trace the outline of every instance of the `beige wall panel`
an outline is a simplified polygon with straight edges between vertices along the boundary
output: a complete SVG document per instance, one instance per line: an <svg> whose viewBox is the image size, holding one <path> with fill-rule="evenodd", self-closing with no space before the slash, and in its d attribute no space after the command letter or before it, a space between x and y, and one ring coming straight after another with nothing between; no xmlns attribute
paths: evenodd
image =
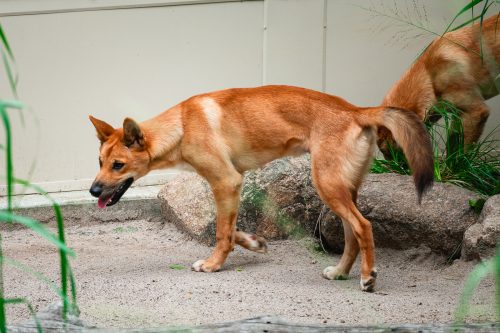
<svg viewBox="0 0 500 333"><path fill-rule="evenodd" d="M94 130L88 119L89 113L119 128L124 117L130 116L141 122L194 94L228 87L261 85L262 79L262 36L263 2L235 2L228 3L151 8L5 17L2 22L16 56L20 79L19 91L21 99L31 106L39 121L39 126L33 125L32 117L26 116L28 124L24 131L19 125L20 121L15 116L15 163L18 176L26 176L33 156L37 155L32 181L43 184L48 190L64 190L87 188L98 169L97 155L98 145ZM40 131L39 137L35 134L37 127ZM7 89L4 83L2 91Z"/></svg>
<svg viewBox="0 0 500 333"><path fill-rule="evenodd" d="M265 46L265 59L264 84L283 84L300 86L318 90L322 90L323 65L323 38L324 0L267 0L265 4L266 17Z"/></svg>
<svg viewBox="0 0 500 333"><path fill-rule="evenodd" d="M50 13L78 11L99 10L105 9L128 8L140 8L192 4L217 3L226 2L249 1L256 1L254 0L100 0L98 1L92 0L7 0L0 0L0 16L21 15L27 14Z"/></svg>
<svg viewBox="0 0 500 333"><path fill-rule="evenodd" d="M36 164L31 179L51 191L84 189L88 187L98 168L97 157L98 142L87 116L92 114L118 127L126 115L142 121L196 93L231 87L256 86L263 84L285 84L302 86L338 95L357 105L378 105L389 88L403 73L434 36L430 35L420 36L422 31L386 17L397 11L400 20L408 20L438 33L442 32L453 16L468 1L318 0L272 0L214 3L220 0L102 0L99 4L91 0L64 1L60 0L6 0L0 2L0 15L5 12L68 10L73 12L2 17L1 22L9 37L16 56L20 79L19 91L21 99L28 103L37 120L29 112L25 113L26 126L22 127L20 118L13 113L16 171L18 176L26 177L36 157ZM486 132L500 124L500 96L488 101L493 113L487 123ZM161 172L146 179L145 183L159 183L171 173ZM8 97L8 87L4 79L0 84L1 97ZM130 9L99 10L95 6L107 8L122 6ZM200 3L206 4L166 6L185 2ZM135 8L139 3L148 8ZM5 77L0 65L1 77Z"/></svg>
<svg viewBox="0 0 500 333"><path fill-rule="evenodd" d="M410 30L410 26L379 15L372 11L364 9L372 5L374 9L389 13L394 9L394 4L402 5L406 2L411 5L412 1L397 1L387 0L377 1L353 0L328 0L327 8L328 26L326 55L327 61L327 78L326 87L328 92L340 95L357 105L375 105L380 103L384 95L393 83L397 81L407 68L423 49L435 37L431 35L415 39L413 35L422 31L412 30L399 35L399 31ZM418 2L424 5L431 24L438 33L444 29L445 19L451 18L457 9L448 5L439 4L435 1L429 0ZM406 13L405 7L400 7L399 12Z"/></svg>

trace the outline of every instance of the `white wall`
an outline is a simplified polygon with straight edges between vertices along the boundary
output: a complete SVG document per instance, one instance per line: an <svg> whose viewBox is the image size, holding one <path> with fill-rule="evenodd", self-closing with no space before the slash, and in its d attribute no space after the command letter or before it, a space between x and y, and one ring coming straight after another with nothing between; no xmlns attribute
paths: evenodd
<svg viewBox="0 0 500 333"><path fill-rule="evenodd" d="M158 0L103 0L99 2L88 0L1 0L0 5L0 21L9 37L16 57L20 80L19 90L21 99L29 104L38 120L26 112L26 126L22 128L20 118L14 117L16 175L27 178L33 158L37 162L30 179L51 191L87 189L98 168L97 158L98 142L87 116L91 114L119 127L125 115L142 121L194 94L229 87L254 86L277 83L303 86L342 96L353 103L361 105L376 105L433 36L412 37L421 30L400 34L408 25L395 25L392 19L374 14L374 9L390 14L395 2L391 0L376 3L370 11L360 8L373 2L361 0L281 0L244 1ZM400 16L406 15L439 33L465 1L444 2L416 0L418 11L413 8L414 1L397 1ZM492 128L499 123L499 97L490 101L495 112L487 127ZM169 173L163 172L147 179L144 183L157 183L165 180ZM2 97L7 96L8 87L4 81L0 86Z"/></svg>

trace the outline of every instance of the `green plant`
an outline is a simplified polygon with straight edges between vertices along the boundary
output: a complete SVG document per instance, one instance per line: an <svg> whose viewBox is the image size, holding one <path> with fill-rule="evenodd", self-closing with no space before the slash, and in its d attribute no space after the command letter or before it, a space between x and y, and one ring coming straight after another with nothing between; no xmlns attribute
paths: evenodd
<svg viewBox="0 0 500 333"><path fill-rule="evenodd" d="M3 273L5 264L10 265L36 277L52 286L63 302L63 315L65 319L70 309L76 309L76 287L68 256L75 256L74 252L65 244L63 217L59 206L44 190L26 180L15 178L12 154L12 138L11 125L8 111L17 110L21 115L25 105L17 99L17 76L14 65L15 59L6 36L0 24L0 49L6 74L15 100L0 99L0 115L5 134L5 144L0 145L0 149L4 151L6 165L5 166L6 198L7 208L0 211L0 222L10 224L22 224L40 235L56 246L59 252L61 287L54 287L49 280L18 262L5 257L2 251L2 237L0 233L0 333L7 332L5 306L11 304L25 304L30 312L35 318L39 332L41 332L40 324L29 301L23 298L4 298L4 292ZM30 188L49 199L53 207L56 219L58 233L54 234L37 221L28 217L19 215L14 212L13 202L14 188L15 183L25 188ZM71 294L71 299L67 296Z"/></svg>
<svg viewBox="0 0 500 333"><path fill-rule="evenodd" d="M178 264L173 264L169 266L170 269L177 270L181 270L185 269L185 266Z"/></svg>
<svg viewBox="0 0 500 333"><path fill-rule="evenodd" d="M476 143L466 146L463 139L463 128L459 109L447 101L441 100L430 112L433 116L425 121L426 126L430 134L434 151L434 176L437 181L451 183L469 189L482 195L489 196L499 193L500 185L500 152L497 148L500 144L498 140L493 139L494 134L498 131L498 127ZM391 159L382 159L375 159L371 171L375 173L395 172L401 174L410 174L409 166L402 152L398 149L390 148ZM435 121L435 117L442 118L439 122Z"/></svg>
<svg viewBox="0 0 500 333"><path fill-rule="evenodd" d="M476 214L479 214L482 210L486 201L484 198L480 198L478 199L470 199L469 202L468 201L470 207L474 210Z"/></svg>
<svg viewBox="0 0 500 333"><path fill-rule="evenodd" d="M465 147L463 140L463 129L459 109L447 101L442 100L428 112L433 116L426 120L426 125L430 132L434 147L435 162L434 167L435 180L442 182L448 182L488 196L500 193L500 165L499 140L493 139L498 127L477 143ZM394 1L394 8L379 6L361 7L377 16L387 18L401 25L406 25L410 28L397 33L397 39L401 39L401 34L410 34L416 30L418 35L413 35L410 39L424 35L438 36L446 38L445 34L450 31L454 31L479 20L481 29L484 17L500 4L499 0L472 0L462 7L446 27L443 32L439 33L428 27L429 23L425 6L419 6L415 0L410 6L407 2L405 8L398 8L398 4ZM394 172L401 174L411 174L407 162L400 150L390 148L390 160L376 159L373 164L371 171L375 173ZM473 209L480 209L480 202L472 202ZM482 60L482 43L480 43L480 54ZM442 118L442 122L436 122L436 118ZM471 17L463 19L469 12ZM456 23L461 18L463 22Z"/></svg>
<svg viewBox="0 0 500 333"><path fill-rule="evenodd" d="M113 229L114 232L117 233L123 233L134 232L138 231L138 227L128 226L126 227L118 227Z"/></svg>
<svg viewBox="0 0 500 333"><path fill-rule="evenodd" d="M469 274L465 282L463 291L457 308L455 312L455 322L460 323L464 322L469 308L469 302L473 295L475 290L479 284L488 274L492 274L495 278L496 282L496 303L497 321L500 322L500 243L498 243L497 248L496 256L489 260L476 265L474 269Z"/></svg>

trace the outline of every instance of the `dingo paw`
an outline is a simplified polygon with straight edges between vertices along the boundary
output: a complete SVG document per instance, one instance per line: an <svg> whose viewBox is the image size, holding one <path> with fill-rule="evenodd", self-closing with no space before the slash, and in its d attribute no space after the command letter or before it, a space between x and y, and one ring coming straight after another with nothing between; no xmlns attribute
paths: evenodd
<svg viewBox="0 0 500 333"><path fill-rule="evenodd" d="M338 266L327 266L323 271L323 277L330 280L347 280L349 276L349 274L340 269Z"/></svg>
<svg viewBox="0 0 500 333"><path fill-rule="evenodd" d="M267 253L267 243L265 239L261 237L255 235L251 235L248 240L249 244L248 249L249 250L259 253Z"/></svg>
<svg viewBox="0 0 500 333"><path fill-rule="evenodd" d="M220 264L214 264L207 260L197 260L192 266L192 270L198 272L215 272L220 270L221 266Z"/></svg>
<svg viewBox="0 0 500 333"><path fill-rule="evenodd" d="M369 277L364 278L362 277L360 281L360 283L362 291L369 292L373 292L375 288L377 275L377 271L375 270L374 270L370 273Z"/></svg>

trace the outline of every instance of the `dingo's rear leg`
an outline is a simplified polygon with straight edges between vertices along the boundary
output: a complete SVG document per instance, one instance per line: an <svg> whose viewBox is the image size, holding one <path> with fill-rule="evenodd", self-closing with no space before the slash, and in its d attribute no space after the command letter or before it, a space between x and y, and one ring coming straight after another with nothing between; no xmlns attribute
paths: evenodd
<svg viewBox="0 0 500 333"><path fill-rule="evenodd" d="M375 144L375 132L367 128L363 129L358 127L348 129L349 135L340 142L333 138L322 138L312 151L312 175L314 183L322 200L342 219L345 236L345 246L343 255L338 265L334 267L327 267L323 273L326 278L333 279L338 279L347 277L359 251L361 252L361 287L363 291L374 291L377 273L374 264L374 243L371 224L358 210L355 204L358 188L369 166Z"/></svg>
<svg viewBox="0 0 500 333"><path fill-rule="evenodd" d="M315 176L317 189L321 197L337 215L341 217L343 221L347 221L350 227L343 230L347 236L351 230L358 244L361 254L361 279L360 283L363 291L372 291L374 290L377 273L374 265L375 261L374 254L374 244L371 223L363 217L354 204L351 198L350 191L342 184L326 179L328 175L322 176ZM357 248L353 243L352 237L348 236L349 241L346 244L342 258L339 264L334 267L327 267L323 274L328 278L338 278L347 276L357 253ZM329 173L331 176L335 173ZM337 177L330 177L334 179Z"/></svg>
<svg viewBox="0 0 500 333"><path fill-rule="evenodd" d="M348 222L343 219L342 220L344 232L345 244L343 253L340 262L335 266L330 266L326 267L323 271L323 276L328 279L333 280L335 279L340 280L347 279L353 264L356 259L360 249L349 222Z"/></svg>

